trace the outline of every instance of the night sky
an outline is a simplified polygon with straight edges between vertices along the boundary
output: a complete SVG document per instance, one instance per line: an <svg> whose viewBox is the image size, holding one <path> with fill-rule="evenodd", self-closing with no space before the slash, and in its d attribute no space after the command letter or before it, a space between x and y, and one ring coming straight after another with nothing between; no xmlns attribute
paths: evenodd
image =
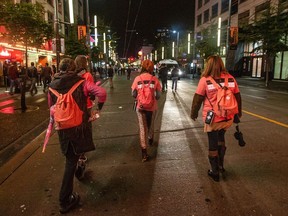
<svg viewBox="0 0 288 216"><path fill-rule="evenodd" d="M136 17L137 17L136 23L134 29L138 32L137 39L135 33L133 34L127 55L127 57L136 55L137 45L135 41L143 41L143 39L147 39L153 45L153 35L157 28L167 27L168 28L179 31L184 30L193 30L194 16L194 8L193 10L194 0L142 0L142 2L138 15L137 14L141 0L131 0L131 6L128 24L128 30L132 30ZM122 57L124 52L125 30L128 16L129 0L90 0L90 13L91 17L95 15L104 18L105 22L110 26L113 32L117 32L117 36L121 38L118 42L118 52L120 57ZM126 40L126 51L130 36L128 32ZM93 23L92 17L90 22Z"/></svg>

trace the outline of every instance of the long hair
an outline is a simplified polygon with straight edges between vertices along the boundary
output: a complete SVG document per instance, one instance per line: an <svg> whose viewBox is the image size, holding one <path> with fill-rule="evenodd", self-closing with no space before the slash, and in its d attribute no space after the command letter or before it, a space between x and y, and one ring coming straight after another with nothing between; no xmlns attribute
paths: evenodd
<svg viewBox="0 0 288 216"><path fill-rule="evenodd" d="M219 77L221 76L221 72L228 73L224 66L224 64L222 60L219 56L215 55L214 55L207 57L207 61L206 66L202 74L202 77L206 77L211 76L214 78Z"/></svg>

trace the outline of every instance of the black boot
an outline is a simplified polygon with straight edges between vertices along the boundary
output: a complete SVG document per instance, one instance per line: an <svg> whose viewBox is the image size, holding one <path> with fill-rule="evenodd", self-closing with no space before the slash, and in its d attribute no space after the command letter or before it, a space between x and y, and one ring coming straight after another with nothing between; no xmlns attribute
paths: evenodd
<svg viewBox="0 0 288 216"><path fill-rule="evenodd" d="M219 163L219 171L223 173L224 171L225 173L224 164L224 158L226 150L226 147L221 145L219 146L218 147Z"/></svg>
<svg viewBox="0 0 288 216"><path fill-rule="evenodd" d="M208 170L208 176L212 178L214 181L219 182L219 167L218 156L214 157L210 156L208 156L209 160L212 170Z"/></svg>
<svg viewBox="0 0 288 216"><path fill-rule="evenodd" d="M144 162L148 161L149 155L148 157L147 150L146 149L142 149L142 162Z"/></svg>

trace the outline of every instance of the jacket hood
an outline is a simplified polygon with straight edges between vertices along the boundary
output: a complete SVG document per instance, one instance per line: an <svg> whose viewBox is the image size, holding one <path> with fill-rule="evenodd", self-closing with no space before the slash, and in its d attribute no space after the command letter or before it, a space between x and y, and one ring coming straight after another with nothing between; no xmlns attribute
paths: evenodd
<svg viewBox="0 0 288 216"><path fill-rule="evenodd" d="M74 84L80 80L84 79L80 77L73 71L69 72L62 72L55 74L54 79L50 84L49 87L53 88L53 89L62 91L65 90L70 89Z"/></svg>

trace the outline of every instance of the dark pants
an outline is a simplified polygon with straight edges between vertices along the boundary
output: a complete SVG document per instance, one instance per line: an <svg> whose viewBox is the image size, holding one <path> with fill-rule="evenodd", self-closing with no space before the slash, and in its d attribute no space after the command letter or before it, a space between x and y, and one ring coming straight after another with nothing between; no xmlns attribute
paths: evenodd
<svg viewBox="0 0 288 216"><path fill-rule="evenodd" d="M69 202L69 198L73 191L73 185L75 170L76 172L77 163L79 159L79 155L75 155L73 148L71 144L70 143L66 154L66 162L64 174L60 191L59 199L60 203L60 205L64 205L68 203Z"/></svg>
<svg viewBox="0 0 288 216"><path fill-rule="evenodd" d="M165 79L161 79L162 85L162 91L164 91L168 89L167 83L167 79L163 78Z"/></svg>
<svg viewBox="0 0 288 216"><path fill-rule="evenodd" d="M51 77L50 76L48 77L43 77L43 83L44 85L43 90L45 91L47 86L49 85L51 81Z"/></svg>
<svg viewBox="0 0 288 216"><path fill-rule="evenodd" d="M208 132L207 134L208 134L209 147L209 151L218 151L218 142L224 142L225 144L225 132L227 132L223 129L220 129L222 130Z"/></svg>

